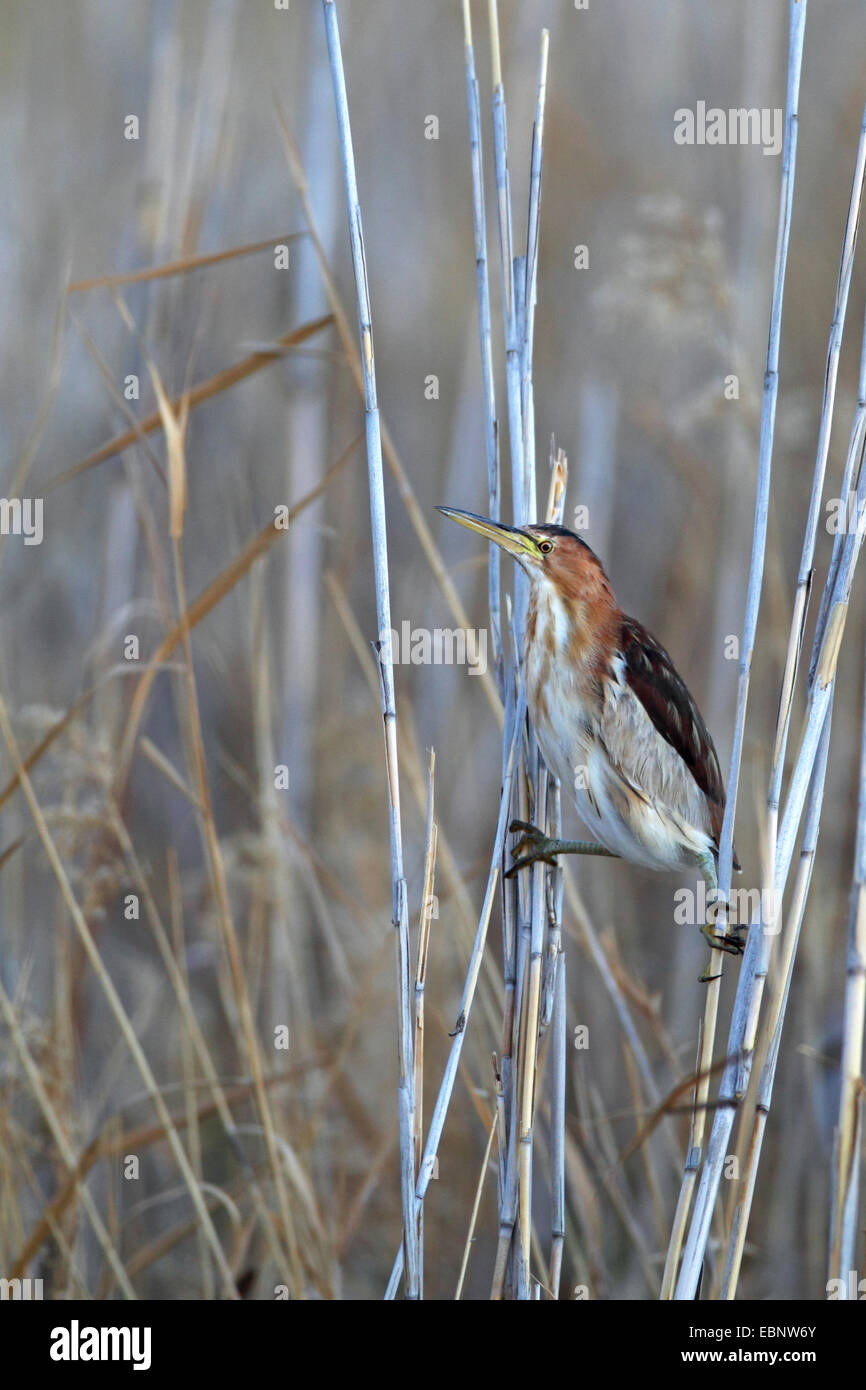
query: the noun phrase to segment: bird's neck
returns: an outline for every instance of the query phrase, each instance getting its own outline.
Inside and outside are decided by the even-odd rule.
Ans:
[[[564,678],[582,688],[596,685],[617,650],[619,629],[622,616],[606,583],[603,589],[596,584],[572,585],[569,593],[542,578],[531,585],[527,611],[525,652],[528,684],[536,686]]]

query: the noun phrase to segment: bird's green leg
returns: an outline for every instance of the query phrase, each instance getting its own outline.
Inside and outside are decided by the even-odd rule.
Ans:
[[[700,929],[712,950],[716,950],[737,956],[742,954],[745,944],[737,926],[730,930],[723,936],[717,934],[715,928],[716,915],[721,911],[721,904],[718,900],[718,883],[715,860],[709,851],[701,860],[699,864],[700,871],[708,888],[714,895],[714,904],[709,910],[710,921],[702,925]],[[708,982],[718,977],[706,973],[700,977],[700,982]]]
[[[552,838],[531,824],[520,820],[513,820],[509,827],[511,833],[521,832],[521,838],[512,851],[515,861],[505,875],[510,878],[523,868],[538,860],[556,866],[556,855],[565,853],[615,857],[620,857],[597,842],[568,840]],[[520,854],[526,848],[528,852]]]

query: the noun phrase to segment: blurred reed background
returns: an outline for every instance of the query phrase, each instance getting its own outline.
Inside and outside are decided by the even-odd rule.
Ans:
[[[222,1297],[229,1273],[245,1296],[381,1297],[400,1237],[393,951],[381,711],[370,642],[376,634],[361,396],[339,333],[326,322],[190,409],[185,444],[186,507],[182,541],[169,535],[172,464],[159,404],[333,313],[296,178],[300,159],[319,237],[356,343],[354,298],[334,110],[319,3],[295,0],[288,11],[231,0],[81,0],[37,6],[10,0],[0,17],[2,373],[3,495],[45,496],[43,544],[1,540],[0,687],[22,758],[54,734],[31,768],[40,831],[5,742],[1,750],[0,975],[5,993],[0,1080],[0,1274],[43,1277],[47,1296]],[[661,638],[703,708],[727,772],[738,677],[724,640],[743,629],[781,161],[753,146],[679,147],[672,138],[677,107],[784,107],[787,5],[613,0],[577,12],[570,0],[501,0],[515,222],[522,239],[540,28],[551,31],[534,378],[541,497],[551,432],[571,462],[565,524],[580,504],[620,602]],[[342,2],[340,15],[374,316],[379,401],[398,465],[386,467],[393,627],[455,626],[409,513],[424,517],[475,627],[487,624],[486,553],[434,512],[437,502],[485,513],[487,492],[462,29],[458,5]],[[745,885],[759,882],[762,807],[814,454],[835,281],[866,83],[859,5],[840,0],[809,15],[767,558],[736,832]],[[863,609],[853,604],[840,663],[821,837],[740,1286],[743,1297],[823,1298],[862,703]],[[568,1031],[586,1024],[591,1046],[568,1056],[564,1297],[579,1283],[600,1299],[657,1297],[679,1177],[665,1143],[617,1160],[651,1111],[579,916],[565,908]],[[483,684],[462,666],[398,665],[406,868],[414,943],[424,880],[427,748],[435,747],[439,856],[427,978],[426,1091],[437,1090],[479,911],[499,801],[501,733]],[[676,881],[614,862],[582,860],[570,869],[665,1095],[694,1068],[706,949],[695,929],[672,925]],[[487,1139],[500,992],[498,912],[426,1214],[426,1295],[452,1298]],[[855,266],[826,491],[834,496],[856,396],[863,276]],[[126,771],[125,741],[139,677],[177,620],[186,597],[206,592],[200,624],[163,654]],[[487,1297],[496,1242],[495,1177],[485,1184],[463,1297]],[[116,989],[192,1167],[184,1175],[81,929]],[[496,262],[488,38],[480,11],[475,39],[485,137],[489,255]],[[261,528],[322,486],[257,558],[208,590]],[[98,463],[55,479],[154,412],[159,427]],[[176,275],[65,291],[68,284],[179,262]],[[190,259],[263,242],[264,249],[199,267]],[[822,585],[833,538],[820,526],[816,583]],[[499,292],[492,294],[494,342],[502,362]],[[721,1017],[729,1011],[737,967],[725,972]],[[123,399],[128,375],[140,378],[140,399]],[[289,246],[288,269],[275,266],[274,245]],[[565,834],[580,833],[564,796]]]

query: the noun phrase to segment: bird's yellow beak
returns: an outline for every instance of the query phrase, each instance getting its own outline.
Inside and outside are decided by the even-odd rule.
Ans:
[[[436,508],[443,514],[463,526],[477,533],[490,542],[496,544],[520,561],[528,556],[539,557],[538,542],[526,532],[512,526],[471,513],[453,508],[440,506]]]

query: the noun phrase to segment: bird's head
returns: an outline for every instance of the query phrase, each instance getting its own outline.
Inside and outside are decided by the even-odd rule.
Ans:
[[[561,600],[589,604],[613,605],[614,601],[610,586],[598,557],[575,533],[561,526],[540,523],[518,528],[471,513],[448,507],[438,507],[443,514],[499,546],[513,557],[528,575],[533,589],[551,587]]]

